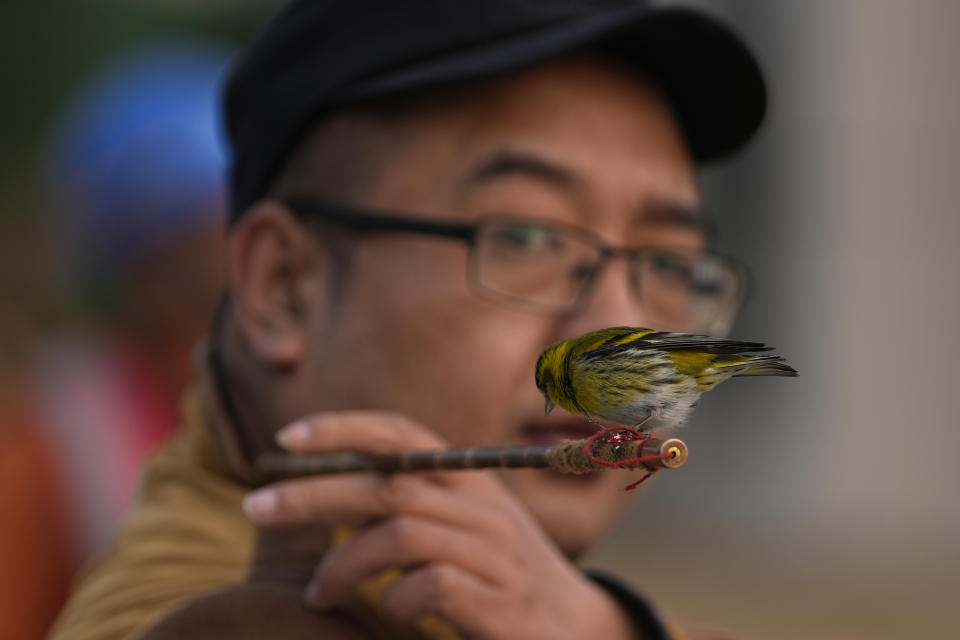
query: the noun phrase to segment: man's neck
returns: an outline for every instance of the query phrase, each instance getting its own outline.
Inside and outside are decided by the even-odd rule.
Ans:
[[[211,337],[208,358],[210,372],[218,399],[235,433],[240,450],[251,465],[261,453],[278,450],[274,440],[274,433],[281,425],[270,408],[270,403],[265,400],[275,383],[251,362],[234,330],[226,327],[220,334]]]

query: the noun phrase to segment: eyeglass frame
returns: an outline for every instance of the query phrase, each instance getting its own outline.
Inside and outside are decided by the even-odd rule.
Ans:
[[[574,314],[581,310],[588,300],[596,280],[610,260],[618,258],[633,260],[652,251],[670,251],[676,249],[669,247],[612,247],[590,229],[564,222],[514,214],[488,214],[476,221],[460,223],[427,218],[411,217],[409,213],[378,211],[334,203],[314,198],[286,197],[279,200],[300,219],[314,219],[360,233],[383,231],[387,232],[410,233],[455,239],[466,243],[471,249],[470,258],[472,277],[467,280],[483,296],[514,307],[523,307],[527,312],[560,317]],[[521,298],[485,287],[477,272],[478,267],[474,258],[478,229],[484,222],[497,219],[555,227],[581,237],[599,251],[595,269],[572,304],[564,305],[541,303]],[[749,287],[749,273],[745,266],[736,259],[710,249],[706,253],[731,265],[737,272],[739,286],[731,321],[735,320],[746,298]],[[703,227],[708,238],[715,234],[715,226],[705,217]]]

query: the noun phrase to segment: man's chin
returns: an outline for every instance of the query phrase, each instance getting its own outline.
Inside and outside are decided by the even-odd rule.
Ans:
[[[630,481],[630,475],[618,472],[596,472],[585,474],[562,474],[551,470],[518,469],[504,472],[504,479],[548,534],[567,556],[574,558],[583,554],[596,544],[625,512],[630,504],[632,496],[623,489]]]

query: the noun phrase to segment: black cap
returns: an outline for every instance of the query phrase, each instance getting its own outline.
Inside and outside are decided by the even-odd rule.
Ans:
[[[273,20],[234,70],[226,90],[226,123],[234,154],[231,181],[233,219],[265,193],[281,164],[306,129],[318,116],[348,105],[436,85],[479,78],[522,68],[577,49],[597,46],[641,70],[659,84],[674,107],[695,157],[702,162],[722,157],[741,146],[759,126],[767,104],[763,80],[755,60],[738,38],[714,19],[688,8],[655,8],[645,0],[295,0]]]

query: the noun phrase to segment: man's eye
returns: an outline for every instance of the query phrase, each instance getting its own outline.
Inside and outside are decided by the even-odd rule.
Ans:
[[[515,250],[556,248],[562,244],[560,236],[556,231],[543,226],[533,225],[516,224],[500,228],[494,236],[495,240],[505,248],[510,248]]]
[[[649,263],[651,270],[659,276],[672,278],[692,283],[695,269],[693,260],[687,257],[676,254],[668,253],[655,253],[649,256]]]

